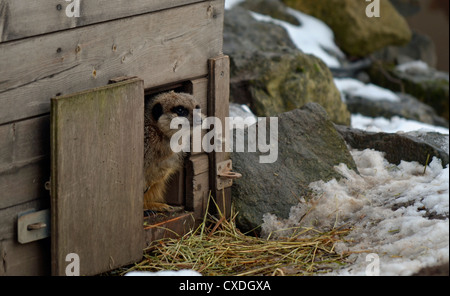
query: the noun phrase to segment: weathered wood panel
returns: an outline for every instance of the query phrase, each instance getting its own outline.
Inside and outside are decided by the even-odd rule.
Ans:
[[[70,253],[77,253],[80,259],[80,275],[94,275],[139,260],[142,256],[142,249],[144,245],[143,220],[143,200],[144,96],[143,81],[139,79],[132,79],[97,89],[76,94],[52,99],[51,126],[51,148],[52,152],[51,195],[52,225],[51,229],[52,247],[52,273],[56,275],[64,275],[66,266],[65,257]]]
[[[41,276],[50,275],[50,239],[46,239],[23,245],[18,243],[16,239],[8,239],[0,241],[0,276]]]
[[[145,233],[145,240],[147,245],[149,245],[156,240],[167,238],[178,238],[182,236],[191,230],[194,226],[194,219],[191,213],[188,212],[180,214],[175,214],[171,217],[168,217],[159,223],[152,220],[151,225],[144,227]]]
[[[223,0],[215,0],[183,6],[171,9],[59,32],[53,34],[29,38],[0,44],[0,124],[47,113],[50,109],[49,98],[106,85],[111,78],[122,76],[138,76],[143,79],[147,88],[208,75],[207,59],[220,54],[222,50],[223,16]]]
[[[216,186],[217,172],[217,164],[229,159],[229,153],[225,151],[225,119],[229,114],[229,96],[230,62],[228,56],[224,55],[216,58],[210,59],[209,64],[210,80],[208,105],[208,116],[214,116],[220,119],[222,123],[222,129],[221,134],[222,140],[222,152],[216,151],[209,153],[210,167],[211,165],[209,181],[212,190],[212,194],[215,198],[221,213],[228,217],[231,215],[231,188],[226,188],[218,191]]]
[[[0,275],[17,276],[46,275],[50,275],[50,240],[46,239],[23,245],[18,243],[16,231],[18,214],[31,210],[40,210],[49,208],[50,204],[49,199],[42,199],[10,207],[6,209],[0,210]]]
[[[0,126],[0,209],[9,207],[43,197],[47,197],[50,195],[44,190],[44,183],[50,179],[50,119],[48,115],[23,121]]]
[[[43,34],[83,26],[155,11],[171,8],[203,1],[204,0],[112,0],[80,1],[80,17],[70,17],[66,14],[66,10],[70,3],[63,0],[41,0],[37,1],[23,0],[0,0],[0,42],[8,41]]]
[[[201,221],[204,217],[205,212],[210,190],[209,185],[209,162],[207,154],[198,154],[189,158],[186,165],[186,209],[191,210],[197,223]]]

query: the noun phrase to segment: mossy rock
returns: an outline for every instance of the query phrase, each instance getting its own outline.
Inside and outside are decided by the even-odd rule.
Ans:
[[[373,64],[368,72],[373,83],[398,92],[404,92],[413,96],[422,102],[432,107],[438,115],[449,121],[449,78],[448,73],[443,73],[431,68],[425,73],[408,73],[397,70],[395,66],[390,63],[378,62]]]
[[[296,48],[285,29],[272,23],[260,22],[252,18],[248,11],[239,6],[225,12],[224,39],[224,53],[229,55],[231,63],[230,100],[237,103],[249,104],[253,112],[258,116],[271,116],[301,107],[309,102],[316,102],[323,106],[332,121],[339,124],[349,125],[351,116],[334,83],[332,75],[329,69],[319,58],[305,54]]]
[[[390,45],[406,45],[411,39],[412,33],[406,21],[396,10],[388,0],[380,0],[380,17],[373,17],[371,18],[366,15],[366,8],[370,3],[365,1],[353,0],[283,0],[284,3],[293,8],[320,19],[326,23],[334,32],[336,42],[344,52],[352,56],[363,57],[383,48]]]
[[[294,54],[275,56],[262,62],[253,64],[254,70],[264,74],[251,80],[248,87],[252,98],[251,104],[255,113],[259,116],[270,116],[299,108],[310,102],[314,102],[318,103],[324,107],[333,122],[348,125],[350,124],[350,114],[345,103],[342,102],[340,94],[334,83],[332,75],[326,65],[319,59],[313,56],[300,53]]]

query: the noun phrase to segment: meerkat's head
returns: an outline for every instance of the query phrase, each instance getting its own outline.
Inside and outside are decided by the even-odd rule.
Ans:
[[[170,137],[177,132],[177,129],[171,129],[170,124],[173,119],[177,117],[183,117],[188,119],[191,127],[192,127],[194,119],[193,113],[194,109],[200,109],[200,106],[192,95],[185,93],[176,93],[173,91],[163,93],[156,96],[146,108],[147,110],[147,114],[151,117],[150,120],[151,125],[155,127],[166,136]]]

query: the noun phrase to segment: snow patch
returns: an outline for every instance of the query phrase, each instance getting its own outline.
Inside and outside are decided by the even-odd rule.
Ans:
[[[404,73],[415,74],[425,74],[429,72],[429,68],[427,64],[424,62],[419,60],[417,61],[413,61],[401,64],[397,66],[396,67],[397,70]]]
[[[236,5],[244,1],[245,0],[225,0],[225,8],[226,10],[230,9]]]
[[[320,20],[296,10],[288,8],[288,12],[297,18],[300,22],[302,26],[296,26],[284,21],[278,20],[266,15],[258,14],[260,13],[251,12],[252,16],[258,21],[271,22],[281,26],[285,28],[294,44],[304,53],[313,55],[319,58],[329,67],[340,67],[341,63],[337,57],[345,58],[344,54],[334,42],[334,33],[325,23]]]
[[[373,132],[384,132],[388,133],[407,132],[415,131],[426,132],[436,132],[448,135],[450,130],[447,128],[435,126],[424,123],[395,116],[390,119],[387,119],[383,117],[378,117],[374,118],[368,117],[358,114],[352,114],[351,119],[351,123],[352,127],[363,130]]]
[[[380,275],[410,275],[427,266],[440,264],[449,261],[449,167],[442,168],[441,161],[435,157],[426,169],[416,162],[403,162],[399,165],[393,165],[387,162],[381,152],[368,149],[363,151],[353,150],[352,153],[360,174],[348,169],[343,163],[335,168],[345,177],[338,181],[334,179],[328,182],[318,181],[309,185],[315,191],[316,197],[311,201],[301,203],[292,208],[288,219],[281,219],[269,213],[265,214],[261,233],[272,238],[289,235],[291,227],[313,227],[323,231],[338,227],[349,227],[353,229],[343,243],[336,244],[335,249],[338,253],[350,252],[350,265],[334,271],[334,275],[365,275],[367,265],[366,254],[375,253],[380,257]]]
[[[376,101],[381,100],[385,100],[395,102],[399,102],[400,98],[393,92],[387,89],[377,86],[373,84],[365,84],[358,80],[350,78],[334,78],[335,85],[344,97],[348,95],[365,98],[367,99]]]

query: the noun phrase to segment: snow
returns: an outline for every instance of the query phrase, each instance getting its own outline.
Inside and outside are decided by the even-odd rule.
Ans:
[[[424,62],[419,60],[420,61],[413,61],[402,64],[397,66],[396,69],[401,72],[407,73],[424,74],[428,73],[429,69],[428,65]]]
[[[288,11],[300,21],[301,26],[296,26],[284,21],[279,20],[268,16],[252,12],[251,14],[256,20],[275,23],[285,28],[295,45],[304,53],[313,55],[319,58],[329,67],[340,67],[340,63],[337,57],[343,57],[345,56],[334,42],[334,33],[325,23],[318,19],[298,11],[288,8]]]
[[[243,0],[225,0],[225,9],[230,9],[234,6],[240,3],[241,2],[245,1]]]
[[[435,126],[424,123],[395,116],[390,119],[387,119],[383,117],[378,117],[374,118],[368,117],[358,114],[352,114],[351,119],[351,127],[359,129],[374,132],[384,132],[388,133],[407,132],[415,131],[428,132],[437,132],[443,134],[449,134],[449,129],[447,128]]]
[[[349,95],[357,97],[362,97],[371,100],[385,100],[395,102],[399,102],[400,98],[393,92],[387,89],[377,86],[373,84],[365,84],[357,79],[349,78],[333,78],[336,86],[345,99],[345,95]]]
[[[434,158],[426,170],[423,166],[415,162],[403,162],[398,165],[392,165],[385,160],[381,152],[368,149],[363,151],[353,150],[352,154],[358,167],[359,175],[342,164],[335,168],[345,177],[338,181],[334,179],[328,182],[319,181],[309,185],[319,196],[312,202],[304,202],[291,209],[289,219],[284,220],[268,213],[264,215],[263,234],[272,238],[289,234],[289,230],[279,231],[293,227],[313,227],[325,231],[330,228],[343,226],[353,228],[345,241],[336,245],[335,250],[339,253],[350,252],[351,264],[341,269],[335,269],[332,275],[366,275],[367,262],[366,255],[374,253],[380,258],[380,275],[410,275],[427,266],[444,263],[449,260],[449,168],[443,168],[439,159]]]
[[[350,150],[357,166],[359,174],[342,164],[334,168],[344,176],[341,180],[321,181],[315,182],[309,185],[317,194],[317,198],[308,202],[304,201],[291,208],[289,219],[282,219],[270,213],[265,213],[262,234],[273,239],[291,234],[293,227],[313,227],[320,230],[326,231],[334,227],[348,227],[352,229],[343,242],[336,244],[335,251],[342,254],[350,251],[349,264],[333,271],[331,275],[366,275],[369,264],[368,259],[376,257],[379,261],[380,275],[410,275],[425,267],[449,262],[449,166],[443,168],[439,159],[434,158],[426,168],[418,163],[402,161],[399,165],[390,164],[384,157],[382,152],[369,149],[363,151]],[[298,26],[260,14],[252,12],[252,16],[259,21],[272,22],[284,27],[297,47],[304,52],[319,57],[330,67],[341,67],[340,59],[345,57],[334,42],[333,32],[321,21],[298,11],[290,9],[290,13],[298,18],[302,25]],[[380,117],[372,118],[352,113],[352,127],[368,131],[392,133],[403,132],[420,136],[427,132],[436,132],[449,135],[449,129],[435,126],[399,117],[388,119]],[[372,100],[386,100],[398,102],[400,98],[391,91],[372,84],[367,84],[351,78],[334,78],[335,84],[340,91],[344,100],[347,95],[357,96]],[[407,73],[425,73],[430,69],[423,61],[414,61],[397,66],[397,70]],[[247,106],[230,106],[230,116],[254,116]],[[225,7],[229,9],[243,0],[226,0]],[[439,146],[448,152],[449,142],[448,137]]]
[[[321,59],[328,67],[340,67],[340,63],[338,57],[346,57],[334,42],[334,34],[330,28],[322,21],[298,11],[288,8],[289,12],[299,20],[302,26],[296,26],[284,21],[278,20],[266,15],[258,14],[260,13],[250,12],[253,17],[258,21],[271,22],[281,26],[285,28],[295,45],[304,53],[313,55]],[[231,1],[239,3],[240,1]]]

